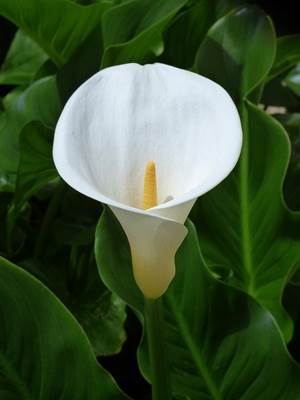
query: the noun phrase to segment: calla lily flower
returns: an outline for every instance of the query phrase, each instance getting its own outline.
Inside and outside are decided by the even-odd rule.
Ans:
[[[242,131],[239,116],[233,101],[224,89],[210,80],[197,74],[163,64],[141,65],[132,63],[107,68],[97,73],[79,87],[67,102],[57,124],[54,141],[54,161],[60,175],[71,186],[78,191],[109,206],[123,227],[130,244],[134,276],[137,284],[145,297],[152,299],[160,297],[166,290],[175,275],[175,254],[187,233],[184,223],[196,199],[220,183],[233,169],[240,155],[242,140]]]

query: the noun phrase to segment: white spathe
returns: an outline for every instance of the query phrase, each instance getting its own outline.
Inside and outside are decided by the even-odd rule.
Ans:
[[[197,198],[211,189],[224,179],[234,167],[240,154],[242,142],[242,131],[239,116],[233,101],[224,89],[210,80],[197,74],[162,64],[145,65],[125,64],[104,69],[93,76],[76,90],[67,103],[58,121],[54,139],[54,161],[59,173],[68,184],[78,191],[109,206],[120,222],[130,242],[135,280],[145,297],[156,298],[162,295],[175,275],[175,254],[187,232],[184,223],[192,206]],[[158,206],[149,210],[142,210],[143,198],[143,180],[146,164],[150,159],[156,163]]]

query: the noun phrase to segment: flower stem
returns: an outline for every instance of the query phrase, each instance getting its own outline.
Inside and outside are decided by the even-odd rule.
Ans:
[[[169,371],[167,360],[167,354],[165,342],[164,327],[164,321],[162,305],[160,299],[154,300],[145,299],[145,310],[146,328],[149,353],[152,388],[152,400],[171,400],[171,389]]]

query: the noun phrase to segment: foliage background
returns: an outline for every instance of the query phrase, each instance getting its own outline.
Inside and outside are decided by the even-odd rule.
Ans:
[[[54,127],[64,103],[79,84],[102,67],[130,61],[143,63],[158,61],[193,70],[214,79],[226,88],[238,105],[243,122],[247,146],[239,166],[226,181],[198,201],[193,211],[188,225],[190,234],[177,258],[177,278],[164,300],[167,320],[167,339],[173,359],[169,364],[174,378],[174,399],[294,399],[300,396],[299,344],[300,334],[300,299],[298,266],[300,258],[299,202],[300,78],[300,40],[298,22],[293,3],[225,1],[183,0],[149,1],[144,0],[79,2],[63,0],[0,1],[1,26],[0,197],[0,253],[2,257],[0,275],[0,397],[6,399],[56,398],[67,381],[64,399],[75,399],[73,391],[77,388],[78,398],[121,399],[125,397],[100,365],[108,370],[124,392],[136,399],[150,398],[147,352],[143,343],[143,305],[132,280],[127,242],[112,215],[99,204],[80,195],[60,181],[54,167],[51,154]],[[284,107],[284,114],[279,114],[267,115],[268,106]],[[277,36],[290,36],[276,40],[272,26],[263,9],[273,18]],[[247,213],[238,211],[236,204],[247,203]],[[38,392],[40,375],[48,383]],[[113,278],[122,275],[127,271],[121,284]],[[252,104],[263,103],[264,112]],[[53,372],[59,364],[64,374]]]

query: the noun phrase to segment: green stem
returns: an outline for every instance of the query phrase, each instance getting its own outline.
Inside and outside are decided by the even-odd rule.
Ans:
[[[145,310],[146,328],[149,353],[152,388],[152,400],[171,400],[171,391],[169,369],[167,359],[164,330],[164,322],[162,305],[160,299],[154,300],[145,299]]]
[[[34,252],[34,259],[40,259],[44,253],[44,249],[47,237],[48,237],[50,228],[53,220],[57,212],[65,185],[63,181],[60,181],[57,188],[55,193],[50,200],[49,205],[44,218],[40,231],[36,244]]]

